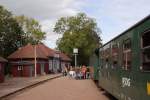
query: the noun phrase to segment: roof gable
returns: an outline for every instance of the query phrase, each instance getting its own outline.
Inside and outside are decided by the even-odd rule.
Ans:
[[[37,47],[38,47],[44,52],[47,57],[54,57],[55,51],[52,49],[51,49],[43,44],[38,44]]]
[[[65,54],[61,52],[60,54],[61,60],[66,61],[71,61],[71,58],[70,58]]]
[[[12,59],[23,58],[35,58],[35,48],[36,50],[36,57],[38,58],[47,59],[47,57],[45,53],[41,50],[39,46],[35,45],[34,45],[29,44],[25,46],[20,48],[9,56],[8,55],[8,59]]]

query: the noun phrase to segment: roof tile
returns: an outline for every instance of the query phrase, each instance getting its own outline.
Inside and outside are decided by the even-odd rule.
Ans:
[[[70,59],[66,54],[61,52],[60,54],[61,60],[66,61],[71,61],[71,57]]]
[[[29,44],[19,49],[13,53],[9,56],[8,55],[8,59],[12,59],[23,58],[34,58],[35,56],[35,46],[36,48],[36,57],[38,58],[47,59],[47,56],[46,55],[41,49],[38,45],[33,45]]]

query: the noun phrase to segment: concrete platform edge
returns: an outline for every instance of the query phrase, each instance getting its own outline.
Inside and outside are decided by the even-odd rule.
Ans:
[[[57,75],[59,76],[55,76],[44,80],[42,80],[38,82],[36,82],[32,84],[26,86],[22,88],[16,90],[10,93],[6,94],[2,96],[0,96],[0,100],[12,95],[19,92],[32,87],[37,86],[50,80],[51,80],[61,77],[63,75]]]

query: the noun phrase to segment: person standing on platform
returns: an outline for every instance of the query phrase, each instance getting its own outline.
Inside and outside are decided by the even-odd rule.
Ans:
[[[87,69],[85,65],[83,65],[81,70],[83,75],[83,79],[86,79],[86,71]]]

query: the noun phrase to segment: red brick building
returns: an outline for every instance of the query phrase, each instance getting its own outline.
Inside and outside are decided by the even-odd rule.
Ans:
[[[0,83],[4,81],[4,66],[7,61],[7,60],[1,57],[0,58]]]
[[[27,77],[34,76],[35,74],[35,72],[39,75],[44,74],[52,73],[56,73],[61,72],[62,68],[65,66],[69,66],[70,64],[71,59],[63,53],[60,53],[60,52],[49,48],[43,44],[40,44],[34,45],[29,44],[25,46],[21,48],[20,48],[9,56],[8,57],[9,62],[11,65],[11,71],[12,75],[16,77],[18,76]],[[36,72],[35,70],[35,66],[36,68]],[[36,62],[36,66],[35,65]]]
[[[71,61],[71,60],[68,56],[63,53],[62,53],[59,51],[49,48],[43,44],[38,44],[39,47],[43,50],[45,54],[48,58],[48,62],[49,66],[48,67],[49,73],[53,72],[51,73],[57,73],[61,72],[61,71],[64,66],[65,65],[69,66]]]
[[[21,48],[20,48],[9,56],[8,57],[9,62],[11,65],[11,72],[14,77],[18,77],[19,76],[24,77],[28,77],[33,76],[35,75],[35,71],[36,72],[38,76],[39,75],[43,74],[48,73],[48,59],[45,53],[41,48],[39,45],[33,45],[29,44],[25,46]],[[36,66],[36,70],[35,69]]]

